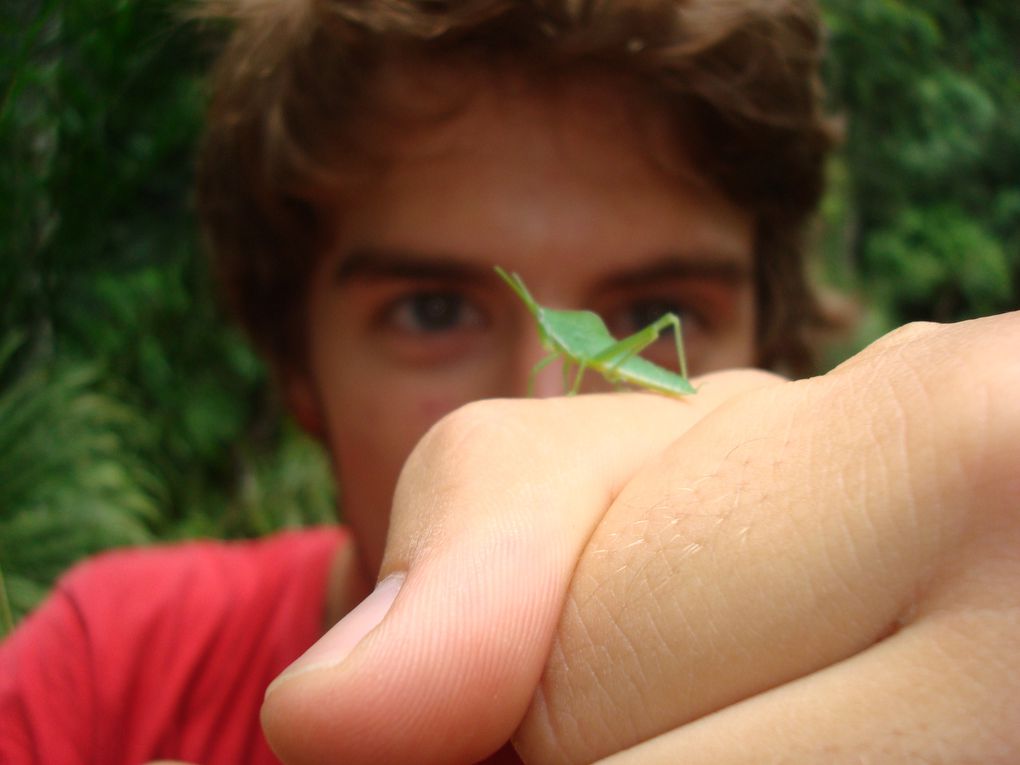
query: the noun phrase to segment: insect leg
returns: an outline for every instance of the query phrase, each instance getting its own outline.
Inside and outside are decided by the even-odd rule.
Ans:
[[[688,379],[687,364],[682,338],[682,322],[676,314],[672,313],[666,313],[650,326],[657,327],[661,330],[669,326],[673,328],[679,366],[681,376]]]
[[[566,395],[575,395],[579,392],[583,377],[588,366],[588,362],[579,361],[578,368],[573,384]]]
[[[652,324],[612,344],[597,354],[591,361],[591,366],[603,374],[611,375],[615,370],[649,346],[658,338],[661,331]]]
[[[534,394],[535,381],[538,373],[558,357],[559,353],[553,352],[536,363],[530,372],[527,389],[527,397],[531,398]]]
[[[687,378],[687,369],[686,360],[682,345],[680,320],[675,314],[667,313],[651,324],[601,351],[592,361],[592,366],[605,375],[611,376],[617,369],[657,340],[664,328],[672,326],[674,330],[681,376]]]

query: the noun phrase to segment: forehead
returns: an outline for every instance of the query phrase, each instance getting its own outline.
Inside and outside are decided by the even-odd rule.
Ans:
[[[402,65],[383,71],[371,139],[379,161],[339,214],[342,245],[414,249],[493,260],[527,251],[580,265],[593,257],[592,246],[619,259],[635,251],[674,251],[680,240],[692,251],[746,253],[749,234],[746,216],[693,169],[674,116],[628,79],[594,70],[549,74],[544,81],[507,66],[473,70],[439,65]]]
[[[640,81],[596,67],[550,70],[504,62],[426,62],[398,58],[381,69],[372,108],[367,113],[376,146],[393,160],[404,162],[448,157],[454,154],[484,156],[511,146],[518,154],[525,146],[520,139],[526,135],[529,159],[554,165],[577,157],[593,171],[626,155],[628,162],[643,165],[642,171],[655,168],[666,176],[682,176],[687,183],[697,178],[687,157],[679,123]],[[589,151],[593,146],[603,148],[609,142],[621,148],[599,163],[592,163]]]

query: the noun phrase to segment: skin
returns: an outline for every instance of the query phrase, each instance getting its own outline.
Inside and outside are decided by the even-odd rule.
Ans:
[[[643,394],[523,401],[469,401],[519,395],[541,350],[521,304],[487,272],[492,262],[521,273],[543,304],[601,310],[618,335],[636,328],[612,326],[622,281],[660,266],[665,251],[685,262],[751,263],[753,223],[688,173],[662,173],[685,165],[682,156],[650,159],[622,92],[591,80],[553,98],[527,90],[479,91],[457,117],[393,140],[389,170],[363,187],[311,289],[309,374],[290,386],[295,407],[328,441],[345,494],[345,510],[362,543],[362,561],[337,563],[337,582],[357,568],[385,583],[269,688],[263,712],[265,733],[284,762],[415,763],[609,763],[1014,762],[1020,747],[1016,712],[1020,575],[1017,465],[1020,317],[1014,315],[949,327],[911,327],[893,334],[827,376],[794,384],[753,370],[721,372],[697,378],[700,394],[682,402]],[[677,284],[676,300],[725,293],[708,315],[726,317],[701,339],[689,332],[691,363],[699,373],[752,361],[753,303],[747,281],[698,278]],[[414,294],[461,294],[453,323],[424,331]],[[545,394],[560,390],[555,367],[539,383]]]
[[[434,72],[455,91],[469,93],[452,115],[377,131],[385,137],[386,167],[360,183],[344,204],[334,243],[314,274],[308,298],[309,358],[307,372],[288,383],[291,404],[307,428],[322,434],[342,490],[344,519],[356,533],[364,578],[373,580],[380,564],[395,483],[409,452],[434,422],[464,404],[481,399],[524,396],[531,368],[545,356],[526,308],[491,270],[495,264],[520,274],[545,306],[599,311],[617,336],[629,335],[669,309],[682,316],[691,373],[751,364],[754,358],[753,221],[692,172],[685,157],[659,140],[666,122],[653,106],[634,98],[622,84],[592,76],[542,91],[513,78],[493,75],[477,81],[446,72]],[[552,364],[537,378],[537,396],[562,393],[560,364]],[[675,369],[676,353],[672,335],[666,334],[645,355]],[[417,86],[405,76],[390,83],[396,103],[413,98]],[[340,561],[333,580],[342,580],[356,564]],[[605,389],[593,374],[586,390]],[[331,613],[340,616],[348,604],[340,602]]]
[[[891,334],[826,376],[795,383],[747,370],[701,377],[701,393],[685,402],[642,394],[535,401],[482,401],[441,420],[414,450],[398,487],[382,575],[404,574],[388,610],[346,620],[269,689],[262,715],[266,734],[285,763],[475,763],[511,737],[524,762],[647,765],[662,763],[1014,763],[1020,751],[1020,713],[1017,709],[1020,612],[1020,483],[1017,479],[1020,365],[1019,313],[959,324],[910,326]]]

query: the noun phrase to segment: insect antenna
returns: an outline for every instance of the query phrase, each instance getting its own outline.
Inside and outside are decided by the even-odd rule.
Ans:
[[[509,274],[499,266],[495,266],[494,270],[514,291],[526,305],[531,313],[537,317],[539,313],[540,306],[533,297],[521,278],[517,273]]]

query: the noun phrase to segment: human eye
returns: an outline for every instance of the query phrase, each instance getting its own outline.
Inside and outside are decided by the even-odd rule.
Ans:
[[[617,339],[622,340],[654,324],[667,314],[674,314],[679,318],[682,350],[678,350],[675,333],[666,321],[660,330],[650,344],[642,344],[641,356],[666,368],[677,369],[681,354],[685,357],[688,370],[695,374],[709,369],[750,363],[753,346],[753,298],[750,285],[730,278],[695,277],[656,280],[596,295],[592,307],[601,314],[609,330]]]
[[[411,335],[429,336],[479,328],[484,324],[482,311],[464,293],[450,289],[421,289],[399,296],[388,304],[382,314],[382,323],[390,329]]]
[[[607,302],[600,312],[611,334],[621,340],[642,330],[658,321],[667,314],[673,314],[679,319],[682,336],[682,344],[689,368],[696,368],[712,329],[711,317],[704,306],[689,296],[671,291],[666,293],[656,292],[649,294],[625,294]],[[641,355],[647,359],[667,368],[677,370],[680,363],[675,335],[671,326],[665,325],[660,330],[656,338],[642,349]]]
[[[703,318],[698,310],[688,302],[666,296],[653,296],[629,299],[604,315],[607,326],[612,334],[620,340],[653,324],[667,314],[673,314],[679,318],[685,331],[698,331],[704,324]],[[668,340],[669,336],[665,332],[660,334],[659,341]]]

